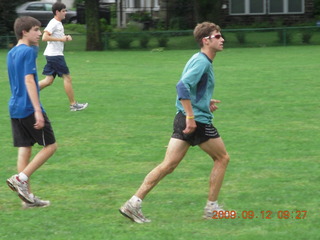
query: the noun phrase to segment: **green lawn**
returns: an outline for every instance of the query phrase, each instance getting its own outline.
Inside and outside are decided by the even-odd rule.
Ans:
[[[41,99],[54,128],[59,148],[55,155],[38,171],[32,176],[32,187],[38,196],[52,201],[49,208],[22,210],[20,199],[5,185],[5,180],[16,172],[16,149],[12,147],[12,140],[7,105],[9,97],[9,87],[5,65],[6,51],[0,51],[0,125],[0,143],[1,147],[0,178],[0,239],[36,239],[111,239],[182,240],[227,239],[245,240],[252,239],[319,239],[319,158],[320,154],[319,59],[320,46],[253,48],[230,48],[218,54],[214,62],[216,81],[215,98],[221,100],[214,122],[224,140],[231,158],[220,196],[220,202],[228,209],[236,210],[240,218],[230,219],[203,220],[202,215],[207,195],[209,175],[213,162],[196,147],[191,148],[184,160],[174,173],[166,177],[147,197],[143,206],[144,213],[153,223],[140,225],[131,222],[120,215],[118,209],[135,191],[150,170],[162,161],[172,129],[172,123],[175,112],[175,85],[187,60],[195,51],[190,50],[182,51],[175,50],[159,52],[145,51],[66,52],[66,59],[72,74],[76,98],[80,101],[89,101],[89,108],[82,112],[70,112],[61,79],[57,79],[53,85],[41,92]],[[289,219],[279,219],[276,213],[286,211],[294,212]],[[45,61],[41,53],[37,62],[40,78]],[[296,211],[307,211],[306,219],[295,219]],[[253,219],[243,219],[250,210],[255,214]],[[272,211],[271,219],[266,219],[266,211]]]

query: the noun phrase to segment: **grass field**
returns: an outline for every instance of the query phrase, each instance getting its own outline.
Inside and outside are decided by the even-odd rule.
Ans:
[[[37,195],[52,202],[49,208],[22,210],[20,199],[5,185],[5,180],[16,172],[16,149],[12,147],[12,140],[7,105],[9,97],[9,86],[6,73],[5,62],[6,51],[0,51],[0,97],[1,101],[0,116],[0,143],[1,147],[0,176],[0,240],[35,239],[122,239],[170,240],[239,239],[319,239],[319,192],[320,120],[319,95],[320,88],[319,75],[320,64],[319,57],[320,46],[304,46],[306,47],[242,48],[226,49],[217,56],[214,62],[216,81],[215,98],[222,101],[215,115],[214,123],[224,140],[231,158],[220,196],[220,202],[228,209],[235,209],[240,217],[235,219],[202,220],[202,215],[207,196],[209,174],[213,163],[198,147],[191,148],[184,160],[174,173],[166,177],[148,196],[143,205],[143,213],[151,219],[153,223],[140,225],[131,222],[120,215],[117,210],[135,191],[150,170],[162,161],[172,129],[172,121],[175,114],[175,85],[187,60],[195,51],[170,51],[156,52],[146,51],[66,52],[66,58],[73,77],[75,93],[78,101],[89,101],[89,108],[82,112],[70,112],[61,79],[57,79],[53,85],[41,92],[41,99],[54,128],[59,148],[55,155],[38,171],[32,176],[32,187]],[[40,55],[38,61],[39,77],[44,65],[44,57]],[[305,219],[295,219],[297,211],[308,211]],[[287,210],[292,213],[288,219],[283,218],[282,212]],[[249,210],[255,214],[253,219],[245,219]],[[272,211],[271,219],[266,219],[267,211]]]

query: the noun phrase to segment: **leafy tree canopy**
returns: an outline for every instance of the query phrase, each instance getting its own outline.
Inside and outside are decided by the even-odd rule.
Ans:
[[[26,0],[16,0],[12,1],[4,0],[0,0],[0,34],[6,34],[14,30],[13,29],[14,22],[17,17],[16,10],[15,12],[16,7],[28,1]]]

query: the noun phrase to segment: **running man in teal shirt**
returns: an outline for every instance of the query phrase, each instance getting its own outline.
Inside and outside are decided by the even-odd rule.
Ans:
[[[204,52],[200,52],[193,55],[186,65],[184,69],[180,80],[177,85],[177,90],[178,94],[176,104],[177,109],[185,115],[186,113],[180,99],[187,99],[191,100],[194,113],[195,121],[207,124],[211,124],[213,116],[210,107],[210,101],[212,97],[214,88],[214,75],[212,67],[212,61]]]
[[[209,192],[207,202],[204,209],[204,219],[211,219],[218,214],[223,214],[228,215],[230,212],[224,210],[218,203],[218,197],[222,184],[227,166],[229,161],[229,157],[222,139],[217,130],[212,123],[213,115],[211,113],[219,108],[215,105],[221,101],[212,98],[214,87],[214,76],[212,66],[212,62],[217,52],[222,51],[223,49],[224,40],[220,32],[221,30],[219,26],[209,22],[204,22],[195,26],[194,33],[195,40],[200,44],[200,52],[193,55],[186,65],[181,76],[180,80],[177,84],[177,97],[176,106],[178,110],[174,120],[173,133],[169,142],[164,160],[146,176],[142,184],[135,194],[119,209],[121,214],[135,222],[140,223],[146,223],[152,221],[144,216],[141,210],[141,205],[143,200],[146,196],[167,174],[172,173],[179,164],[187,152],[190,146],[197,145],[213,159],[214,165],[209,178]]]

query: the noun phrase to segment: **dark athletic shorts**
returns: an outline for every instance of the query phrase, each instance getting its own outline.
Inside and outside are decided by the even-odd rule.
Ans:
[[[183,131],[186,127],[186,117],[183,113],[179,112],[175,117],[174,122],[174,131],[171,137],[183,140],[187,142],[191,145],[193,146],[198,145],[210,139],[211,138],[219,138],[220,136],[216,128],[211,124],[205,124],[198,122],[196,122],[197,127],[195,131],[192,133],[187,135],[183,133]]]
[[[11,119],[12,130],[13,138],[13,143],[15,147],[28,147],[32,146],[36,143],[43,146],[49,145],[55,143],[55,138],[54,133],[47,115],[44,112],[43,114],[45,122],[45,125],[43,129],[38,130],[34,128],[35,119],[34,114],[32,114],[25,118],[19,119]]]
[[[55,78],[57,74],[61,78],[63,74],[67,74],[66,75],[70,74],[69,70],[66,64],[64,56],[46,56],[47,63],[45,66],[42,74],[48,76],[52,76]]]

